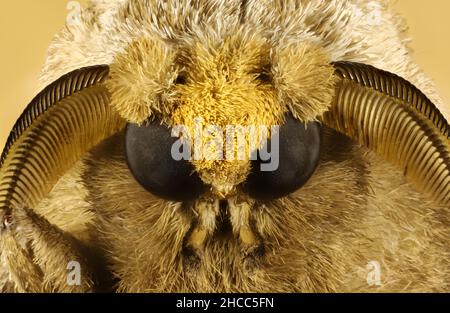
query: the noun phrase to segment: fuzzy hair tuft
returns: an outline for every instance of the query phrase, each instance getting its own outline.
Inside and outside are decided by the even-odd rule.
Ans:
[[[333,66],[330,63],[330,59],[324,51],[318,47],[308,43],[302,43],[300,44],[292,44],[278,49],[273,58],[274,67],[273,72],[275,86],[279,94],[280,102],[287,104],[297,119],[304,121],[309,121],[314,120],[328,110],[333,98],[336,79]]]
[[[112,96],[112,100],[111,104],[117,111],[124,118],[129,122],[141,124],[154,114],[161,113],[163,104],[167,101],[168,95],[168,90],[176,78],[176,72],[173,67],[175,55],[168,45],[160,39],[156,38],[142,37],[129,45],[123,53],[119,53],[110,67],[110,78],[107,82],[107,86]]]

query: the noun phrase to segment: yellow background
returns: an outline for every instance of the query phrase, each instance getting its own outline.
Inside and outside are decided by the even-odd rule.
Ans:
[[[54,34],[59,30],[65,21],[68,11],[66,7],[69,1],[63,0],[0,0],[1,7],[0,16],[0,40],[1,44],[0,59],[0,147],[2,147],[14,123],[27,104],[39,90],[37,90],[37,81],[41,67],[44,61],[47,47]],[[413,39],[414,57],[428,75],[434,79],[445,101],[450,104],[450,85],[447,81],[450,76],[450,19],[448,15],[450,4],[450,0],[395,0],[395,7],[406,19],[410,27],[410,34]],[[84,6],[87,1],[78,1]]]

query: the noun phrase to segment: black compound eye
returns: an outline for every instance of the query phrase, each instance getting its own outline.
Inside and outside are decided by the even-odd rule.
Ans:
[[[204,192],[205,186],[189,161],[185,160],[176,161],[172,156],[172,146],[179,139],[171,136],[171,131],[167,126],[163,125],[156,121],[140,126],[132,124],[128,124],[126,131],[126,156],[128,165],[135,179],[146,189],[153,194],[165,199],[175,201],[189,201],[195,199]]]
[[[286,119],[286,123],[280,127],[279,132],[278,167],[274,170],[262,170],[262,164],[273,163],[273,158],[276,157],[276,151],[269,140],[268,142],[269,152],[272,159],[267,161],[263,161],[258,151],[258,159],[252,162],[252,171],[243,186],[244,190],[253,198],[260,200],[271,200],[286,196],[302,187],[309,179],[315,171],[319,160],[321,139],[321,128],[318,122],[301,123],[290,115]]]

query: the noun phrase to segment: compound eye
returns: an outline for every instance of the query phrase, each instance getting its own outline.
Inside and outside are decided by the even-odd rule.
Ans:
[[[171,129],[157,121],[153,121],[141,126],[133,124],[127,124],[125,140],[126,140],[126,157],[129,168],[133,175],[140,185],[153,194],[164,199],[175,201],[189,201],[195,199],[204,192],[206,188],[190,162],[186,160],[177,161],[172,156],[172,146],[179,138],[171,137]]]
[[[261,159],[259,150],[257,160],[252,161],[252,170],[247,180],[243,185],[244,191],[249,194],[252,198],[260,200],[272,200],[286,196],[294,192],[303,186],[313,174],[318,164],[320,155],[321,133],[321,127],[319,123],[315,122],[310,122],[306,124],[299,121],[289,114],[286,118],[286,123],[279,128],[279,140],[278,155],[270,141],[267,143],[271,149],[270,153],[272,158],[278,157],[279,163],[277,168],[272,171],[263,171],[261,165],[270,162],[274,160],[264,161]]]

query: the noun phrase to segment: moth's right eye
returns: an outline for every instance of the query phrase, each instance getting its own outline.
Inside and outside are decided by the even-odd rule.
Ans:
[[[165,199],[175,201],[187,201],[194,200],[206,190],[205,186],[191,163],[186,160],[177,161],[172,156],[172,145],[179,139],[171,136],[171,130],[167,126],[162,124],[157,121],[153,121],[141,126],[133,124],[128,124],[126,131],[126,157],[128,165],[135,179],[146,189],[153,194]]]

